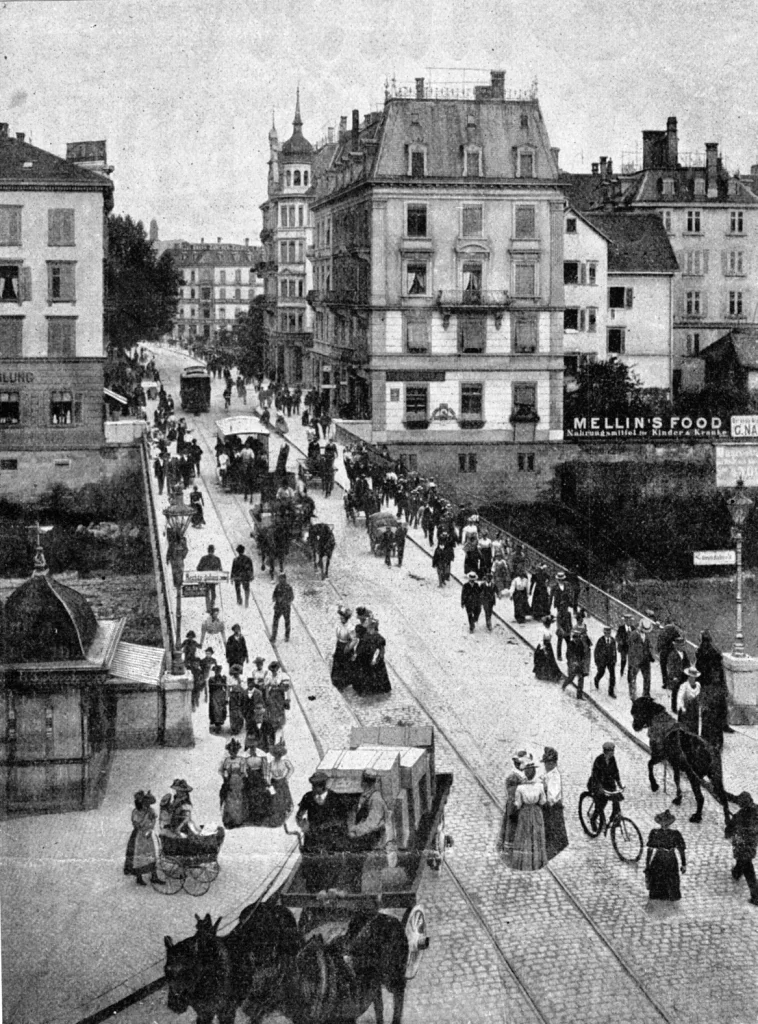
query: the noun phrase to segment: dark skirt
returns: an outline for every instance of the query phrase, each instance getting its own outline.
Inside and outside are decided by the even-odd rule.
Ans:
[[[563,850],[567,848],[569,844],[565,822],[563,804],[557,804],[552,806],[544,805],[543,810],[546,849],[548,860],[550,860]]]
[[[550,606],[550,599],[547,588],[544,584],[535,584],[531,606],[531,614],[536,619],[541,619],[549,614]]]
[[[216,687],[210,686],[209,711],[209,718],[211,726],[216,727],[221,727],[225,723],[227,711],[226,691],[224,686]]]
[[[250,825],[263,825],[270,814],[272,798],[264,781],[261,770],[249,771],[247,779],[247,820]]]
[[[537,646],[534,653],[534,673],[537,678],[544,681],[558,682],[564,680],[565,678],[558,665],[550,643],[543,643]]]
[[[229,711],[231,734],[236,735],[242,731],[244,724],[244,709],[245,699],[243,693],[237,690],[231,690],[229,696]]]
[[[681,899],[680,879],[677,855],[674,850],[656,849],[653,854],[647,873],[649,899],[671,901],[677,901]]]
[[[331,675],[332,684],[339,690],[343,690],[352,683],[353,662],[348,644],[338,640],[333,657]]]
[[[275,780],[271,781],[275,792],[270,799],[270,808],[268,816],[263,823],[266,827],[281,828],[287,820],[293,809],[293,803],[287,779]]]
[[[523,623],[530,613],[528,599],[526,590],[515,590],[513,597],[514,617],[518,623]]]
[[[382,657],[376,665],[371,666],[369,692],[376,693],[387,693],[391,691],[391,685],[385,663]]]

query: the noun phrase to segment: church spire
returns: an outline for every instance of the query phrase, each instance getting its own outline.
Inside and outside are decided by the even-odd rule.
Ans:
[[[295,116],[293,122],[293,126],[296,132],[301,131],[303,123],[300,112],[300,104],[299,87],[298,85],[296,95],[296,103]]]
[[[275,113],[272,107],[272,124],[271,128],[269,132],[269,142],[274,145],[278,143],[278,136],[275,123]]]

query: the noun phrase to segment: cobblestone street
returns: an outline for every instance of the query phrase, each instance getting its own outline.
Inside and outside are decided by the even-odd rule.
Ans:
[[[294,553],[286,569],[296,595],[291,642],[270,646],[271,581],[256,570],[250,609],[237,608],[230,583],[219,587],[223,619],[242,624],[251,654],[278,655],[292,678],[296,700],[287,727],[288,753],[298,772],[291,786],[296,803],[322,750],[346,745],[353,724],[432,723],[437,731],[437,769],[455,775],[445,823],[454,843],[439,874],[427,869],[418,897],[427,911],[431,946],[407,992],[404,1020],[408,1024],[482,1022],[572,1024],[646,1024],[652,1022],[750,1024],[758,1018],[758,912],[748,904],[745,886],[730,880],[731,846],[723,839],[723,816],[708,796],[702,825],[688,823],[695,805],[687,784],[677,823],[687,842],[687,864],[679,906],[649,904],[641,864],[624,864],[616,857],[609,838],[588,839],[580,828],[576,804],[604,739],[613,739],[626,796],[624,808],[646,838],[655,814],[671,803],[672,784],[652,795],[647,782],[647,755],[631,732],[628,697],[622,684],[617,702],[591,690],[592,700],[576,701],[573,690],[534,680],[531,647],[541,627],[530,622],[513,632],[510,600],[501,602],[493,632],[469,632],[457,582],[440,590],[419,531],[412,531],[401,569],[371,555],[365,529],[346,525],[339,488],[329,500],[314,492],[319,519],[334,523],[337,546],[328,580],[322,581],[307,559]],[[160,794],[173,774],[192,778],[203,813],[216,815],[219,764],[228,735],[209,737],[203,704],[195,718],[196,748],[117,753],[105,802],[97,813],[22,819],[4,825],[2,872],[5,1019],[17,1024],[69,1024],[161,975],[164,933],[183,938],[192,931],[194,911],[233,918],[292,850],[283,833],[245,828],[226,837],[219,880],[198,900],[141,892],[120,874],[132,791],[150,784]],[[559,750],[570,846],[543,871],[515,872],[504,864],[495,848],[504,798],[503,782],[514,750],[526,746],[538,759],[547,744]],[[385,699],[342,695],[331,685],[329,669],[339,602],[369,605],[380,621],[393,690]],[[206,529],[190,531],[189,569],[213,542],[226,570],[238,542],[251,546],[249,508],[238,495],[220,492],[213,469],[214,420],[222,414],[221,381],[215,381],[211,414],[188,419],[202,446]],[[758,741],[749,729],[727,737],[724,758],[727,790],[751,788],[758,765]],[[122,1022],[194,1021],[194,1015],[169,1014],[164,989],[116,1016]],[[174,392],[182,356],[157,349],[166,389]],[[203,602],[186,602],[183,629],[199,629]],[[288,439],[303,448],[304,430],[292,418]],[[588,631],[594,641],[603,629],[592,619]],[[280,441],[271,435],[272,463]]]

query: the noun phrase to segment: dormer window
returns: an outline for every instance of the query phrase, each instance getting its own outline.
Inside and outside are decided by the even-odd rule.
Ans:
[[[673,196],[674,194],[674,180],[669,178],[663,179],[662,195]]]
[[[426,176],[426,147],[418,145],[409,146],[408,165],[408,175],[414,178],[422,178]]]
[[[702,177],[698,177],[694,179],[694,195],[699,196],[704,196],[706,191],[705,184],[705,179]]]
[[[482,173],[482,167],[481,150],[477,147],[466,147],[464,150],[464,167],[463,171],[465,177],[479,177]]]
[[[516,169],[517,177],[524,178],[533,178],[535,175],[535,159],[534,152],[530,149],[519,149],[517,152],[517,167]]]
[[[529,125],[528,114],[520,114],[520,127],[523,129],[528,129]]]

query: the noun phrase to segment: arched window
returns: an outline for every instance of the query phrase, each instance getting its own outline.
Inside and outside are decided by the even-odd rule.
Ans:
[[[304,172],[303,170],[303,184],[304,186],[308,186],[309,182],[309,173],[306,169]]]
[[[285,174],[285,177],[286,185],[289,186],[292,184],[291,177],[291,173],[288,169]]]
[[[301,182],[301,173],[298,169],[294,171],[293,182],[294,186],[300,186]]]

